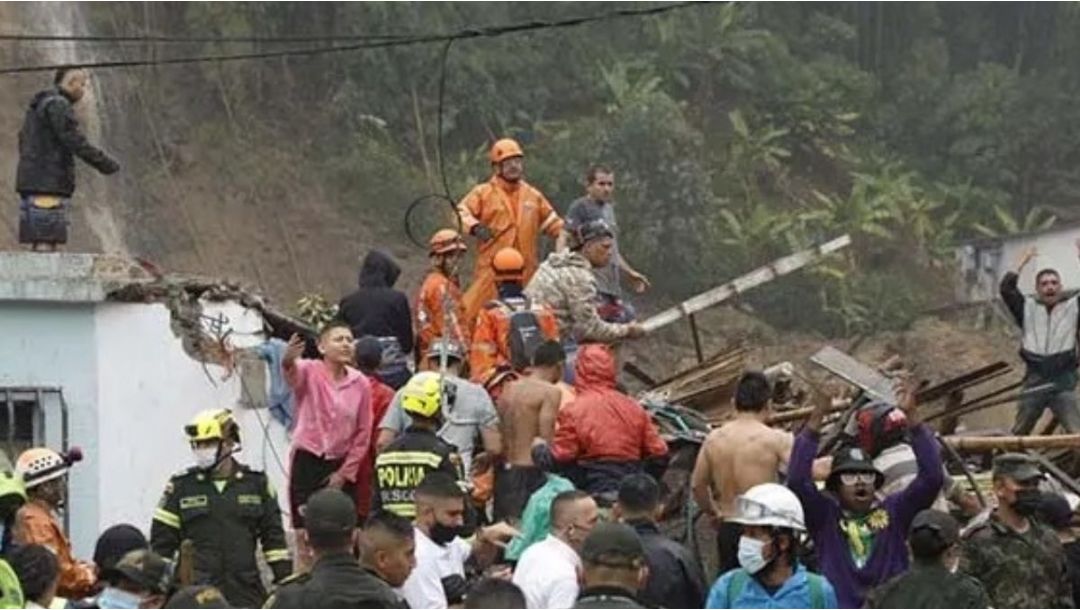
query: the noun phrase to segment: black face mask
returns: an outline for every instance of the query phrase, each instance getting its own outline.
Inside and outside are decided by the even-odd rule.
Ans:
[[[1042,501],[1042,494],[1038,489],[1028,488],[1017,490],[1015,500],[1012,505],[1012,509],[1018,514],[1022,516],[1027,517],[1034,515],[1037,511]]]
[[[464,531],[464,526],[447,526],[437,521],[431,528],[430,533],[430,537],[433,542],[440,546],[444,546],[452,541]]]

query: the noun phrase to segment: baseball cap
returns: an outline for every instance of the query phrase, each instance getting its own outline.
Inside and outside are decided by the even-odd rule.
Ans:
[[[943,547],[948,547],[958,542],[960,537],[960,527],[956,519],[947,513],[932,509],[926,509],[919,512],[913,520],[910,529],[912,534],[921,530],[928,530],[934,533]]]
[[[218,588],[208,585],[198,585],[185,587],[172,596],[165,605],[164,608],[232,608]]]
[[[356,527],[357,521],[356,507],[352,499],[341,490],[329,488],[325,488],[313,494],[308,500],[304,508],[304,519],[305,527],[310,534],[333,534],[351,531]]]
[[[172,564],[156,553],[147,549],[138,549],[129,552],[122,557],[112,569],[116,573],[154,593],[164,594],[168,591],[172,577]]]
[[[1007,477],[1019,482],[1025,482],[1034,479],[1040,479],[1044,477],[1036,461],[1028,455],[1021,453],[1006,453],[993,458],[993,477]]]
[[[597,564],[612,567],[633,567],[644,558],[644,549],[640,537],[632,527],[621,523],[601,523],[594,527],[584,541],[581,552],[581,559],[587,563]]]
[[[144,534],[135,526],[128,524],[117,524],[106,529],[98,538],[93,556],[93,560],[103,578],[107,578],[107,576],[119,560],[130,551],[149,548],[149,544]]]

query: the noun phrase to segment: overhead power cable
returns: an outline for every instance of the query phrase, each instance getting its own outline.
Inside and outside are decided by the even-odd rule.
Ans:
[[[348,42],[368,40],[382,40],[407,39],[416,35],[412,34],[337,34],[301,36],[176,36],[154,35],[73,35],[51,34],[0,34],[0,41],[27,42],[65,42],[88,43],[250,43],[271,44],[275,43]]]
[[[314,47],[273,51],[163,58],[159,59],[88,62],[74,62],[29,66],[12,66],[0,68],[0,74],[10,74],[54,71],[61,68],[76,66],[93,69],[209,63],[294,56],[312,56],[361,50],[397,47],[480,38],[491,38],[505,35],[539,30],[569,27],[624,17],[653,16],[705,3],[700,1],[690,1],[670,4],[644,9],[620,9],[596,15],[549,21],[537,20],[512,24],[465,29],[449,33],[438,33],[383,40],[366,40],[353,44],[330,47]]]

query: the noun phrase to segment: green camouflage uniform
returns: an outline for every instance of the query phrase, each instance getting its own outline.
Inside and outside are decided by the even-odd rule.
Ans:
[[[586,258],[578,252],[564,251],[550,254],[540,266],[525,289],[525,295],[533,302],[545,305],[552,309],[557,319],[562,340],[573,338],[580,342],[611,343],[628,335],[629,325],[604,322],[597,311],[598,299],[597,281],[590,264]]]
[[[867,601],[868,608],[991,608],[990,600],[980,581],[963,574],[951,574],[941,563],[914,563],[910,570],[890,580],[871,592]]]
[[[991,515],[987,520],[972,527],[965,536],[960,571],[980,581],[989,595],[993,608],[1072,608],[1072,588],[1066,570],[1066,557],[1062,546],[1055,532],[1031,517],[1028,532],[1018,533]]]

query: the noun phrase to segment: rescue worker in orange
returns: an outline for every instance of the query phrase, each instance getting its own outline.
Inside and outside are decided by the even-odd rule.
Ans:
[[[72,464],[82,458],[81,452],[74,449],[65,455],[48,448],[38,447],[25,450],[17,459],[15,470],[23,478],[29,501],[18,510],[15,520],[14,543],[21,546],[36,544],[44,546],[54,553],[57,559],[59,571],[58,575],[57,596],[69,599],[80,599],[92,594],[97,578],[93,564],[74,558],[70,541],[65,534],[57,513],[66,504],[67,476]]]
[[[491,274],[495,283],[497,296],[486,304],[477,317],[469,354],[469,368],[471,379],[476,383],[486,383],[499,368],[511,368],[516,371],[522,371],[531,364],[535,350],[548,339],[559,340],[559,329],[555,316],[550,308],[530,300],[523,293],[527,261],[516,249],[507,247],[498,251],[492,259]]]
[[[561,235],[564,223],[551,204],[541,192],[524,180],[524,154],[519,144],[511,139],[501,139],[493,144],[489,157],[495,173],[490,180],[473,188],[457,206],[465,230],[478,240],[478,251],[471,283],[464,297],[466,320],[472,322],[485,304],[496,296],[495,279],[492,272],[492,262],[497,252],[506,247],[513,247],[519,251],[525,260],[523,284],[527,284],[539,264],[537,245],[539,234],[544,233],[557,241],[557,250],[562,248]]]
[[[431,269],[425,278],[415,301],[414,320],[416,331],[416,349],[418,370],[429,370],[429,361],[426,356],[433,342],[442,339],[448,325],[448,339],[467,347],[470,335],[463,308],[461,291],[458,278],[458,270],[467,246],[458,232],[451,229],[443,229],[436,232],[429,241],[429,257],[431,261]]]

